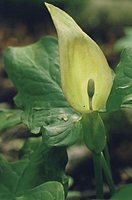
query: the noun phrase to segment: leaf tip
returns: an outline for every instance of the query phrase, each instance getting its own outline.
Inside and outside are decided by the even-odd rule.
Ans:
[[[45,1],[45,5],[50,13],[51,9],[52,4],[50,4],[46,2]]]

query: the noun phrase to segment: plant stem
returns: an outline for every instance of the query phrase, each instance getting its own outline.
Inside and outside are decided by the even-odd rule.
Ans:
[[[105,159],[103,153],[101,153],[101,158],[102,168],[105,176],[108,183],[111,195],[113,195],[115,192],[115,188],[112,176],[111,171],[106,160]]]
[[[101,158],[101,154],[99,153],[94,153],[93,151],[93,155],[94,169],[95,173],[96,185],[96,195],[97,199],[103,199],[103,186],[102,173]]]
[[[103,153],[104,151],[104,156],[111,171],[110,158],[107,142],[105,146]]]

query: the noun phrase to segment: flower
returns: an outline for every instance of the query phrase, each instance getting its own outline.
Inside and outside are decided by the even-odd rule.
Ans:
[[[97,44],[85,33],[81,29],[71,17],[66,13],[60,9],[50,4],[46,3],[48,9],[52,18],[57,31],[59,44],[60,64],[61,79],[62,87],[64,94],[66,98],[69,103],[73,108],[81,113],[87,113],[91,110],[99,110],[105,107],[106,102],[110,92],[113,81],[112,80],[112,75],[111,70],[108,65],[107,61],[103,53]],[[90,98],[89,94],[90,90],[92,94]]]

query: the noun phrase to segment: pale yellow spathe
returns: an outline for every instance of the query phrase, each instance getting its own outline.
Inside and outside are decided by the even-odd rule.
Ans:
[[[89,80],[93,78],[95,86],[95,91],[92,102],[93,110],[99,110],[105,107],[106,102],[110,92],[113,81],[112,80],[112,74],[105,57],[101,50],[98,46],[89,36],[84,33],[81,29],[70,16],[60,9],[50,4],[45,3],[50,13],[56,28],[58,35],[59,44],[60,62],[61,79],[62,87],[65,96],[70,105],[76,110],[82,113],[86,113],[89,112],[89,100],[87,92],[87,85]]]

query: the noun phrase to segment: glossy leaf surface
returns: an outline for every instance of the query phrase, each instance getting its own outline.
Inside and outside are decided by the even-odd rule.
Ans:
[[[131,200],[132,196],[132,184],[127,184],[129,185],[126,185],[120,188],[110,200]]]
[[[53,182],[49,181],[51,182],[47,182],[39,186],[34,189],[28,191],[27,193],[20,197],[17,197],[16,200],[63,200],[65,199],[63,187],[59,182],[51,181]]]
[[[20,110],[14,110],[4,109],[0,109],[0,131],[3,131],[7,129],[20,123],[21,123],[21,121],[22,111]]]
[[[23,120],[33,132],[38,133],[40,130],[40,128],[43,123],[40,118],[38,119],[42,122],[38,124],[40,125],[34,124],[34,119],[36,112],[43,110],[44,113],[48,109],[59,107],[67,106],[67,103],[64,98],[60,85],[59,63],[58,58],[59,57],[58,52],[58,46],[56,38],[49,38],[47,37],[42,39],[36,43],[25,47],[14,47],[8,48],[5,52],[5,66],[8,74],[10,78],[13,82],[18,92],[17,96],[15,97],[15,101],[18,107],[24,110]]]
[[[122,107],[127,107],[132,108],[132,48],[128,48],[124,49],[121,55],[121,59],[119,65],[117,66],[116,73],[112,89],[109,97],[107,103],[107,110],[110,111],[119,110],[121,106]]]
[[[87,147],[92,151],[97,152],[95,153],[99,153],[104,149],[106,142],[106,132],[103,121],[102,120],[98,112],[91,112],[91,113],[84,115],[82,119],[83,127],[84,141]]]
[[[13,200],[18,197],[20,197],[25,200],[27,195],[31,197],[33,192],[35,196],[38,191],[42,192],[43,186],[40,186],[43,184],[49,181],[56,181],[61,183],[59,184],[63,184],[66,193],[67,189],[68,181],[66,176],[64,172],[67,161],[67,157],[66,152],[64,148],[49,148],[40,143],[34,150],[23,159],[19,161],[11,163],[6,161],[1,155],[0,160],[0,199],[5,200]],[[48,188],[43,195],[47,195],[52,192],[51,191],[49,187],[49,191]],[[48,195],[52,197],[51,193]],[[60,193],[62,188],[59,189]],[[58,200],[58,197],[55,198]],[[59,186],[54,186],[57,187]]]
[[[17,89],[18,93],[15,99],[17,106],[23,110],[22,120],[28,127],[33,133],[40,133],[42,127],[51,132],[51,127],[59,125],[61,127],[63,127],[59,133],[64,131],[63,128],[70,132],[64,136],[69,137],[71,131],[68,124],[72,124],[72,118],[74,118],[74,122],[71,126],[74,130],[74,125],[79,127],[80,123],[78,123],[80,116],[74,111],[70,107],[64,97],[60,84],[59,58],[58,46],[57,39],[50,37],[45,37],[33,45],[29,45],[25,47],[18,47],[8,48],[5,52],[5,65],[9,76]],[[76,127],[73,135],[73,129],[72,132],[72,139],[70,137],[65,144],[66,146],[69,142],[74,143],[78,137],[76,133]],[[77,117],[72,117],[74,115]]]

